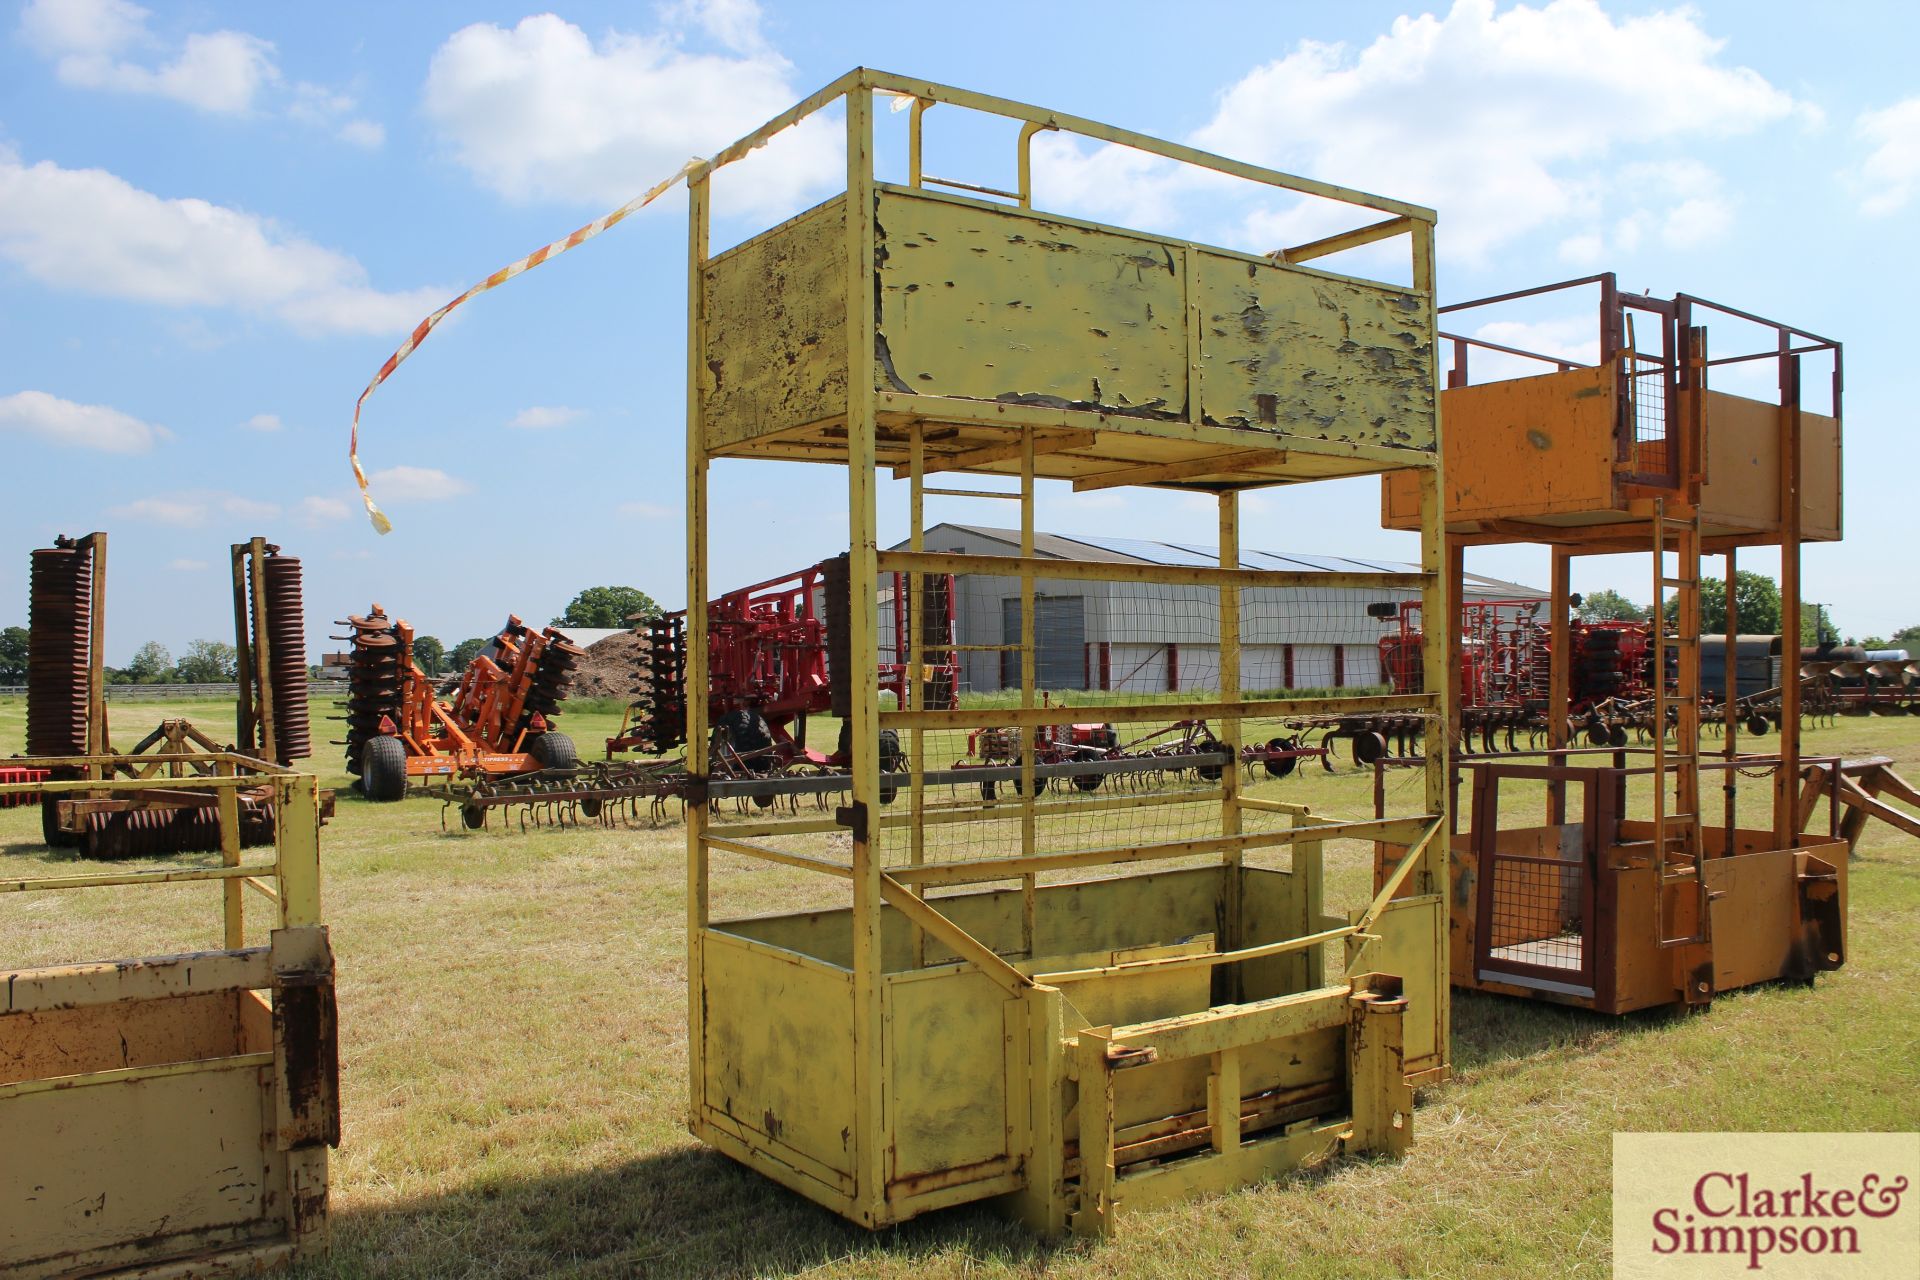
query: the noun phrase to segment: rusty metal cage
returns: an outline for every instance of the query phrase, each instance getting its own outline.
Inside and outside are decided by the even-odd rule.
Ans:
[[[691,1129],[708,1144],[857,1222],[876,1228],[942,1206],[998,1196],[1041,1232],[1107,1232],[1120,1212],[1249,1181],[1343,1150],[1401,1151],[1411,1135],[1411,1083],[1446,1074],[1444,862],[1446,733],[1426,734],[1425,786],[1412,814],[1347,821],[1310,813],[1241,779],[1241,747],[1300,717],[1388,713],[1444,724],[1448,645],[1427,647],[1425,693],[1314,698],[1242,687],[1243,597],[1305,586],[1415,591],[1434,616],[1446,613],[1440,560],[1430,210],[1286,175],[1037,107],[865,69],[852,72],[692,171],[688,458],[689,600],[706,600],[710,476],[736,457],[835,464],[847,474],[849,600],[875,602],[886,575],[986,574],[1015,581],[999,695],[928,706],[915,679],[887,706],[868,680],[847,690],[852,793],[831,817],[727,813],[729,797],[768,799],[770,783],[694,777],[688,829]],[[1035,210],[1030,142],[1052,129],[1243,179],[1255,193],[1323,201],[1354,229],[1267,255],[1246,254]],[[1163,584],[1192,590],[1217,627],[1218,687],[1096,700],[1085,655],[1052,691],[1036,645],[1038,581]],[[1242,564],[1237,495],[1256,486],[1404,471],[1422,496],[1424,559],[1416,572],[1294,572]],[[1216,555],[1186,566],[1071,562],[1035,555],[1034,497],[1044,483],[1081,493],[1140,484],[1204,496]],[[845,192],[720,254],[710,252],[711,181],[719,170],[832,107],[845,114]],[[976,111],[1017,125],[1017,190],[928,176],[923,166],[922,122],[932,112]],[[1119,794],[1096,778],[1140,767],[1126,759],[1043,763],[1047,743],[1081,729],[1123,734],[1170,721],[1207,728],[1152,768],[1180,771],[1181,786]],[[930,495],[1016,505],[1015,553],[997,556],[927,550],[923,504]],[[812,872],[831,908],[743,918],[716,914],[709,894],[743,863]],[[708,741],[705,610],[687,616],[688,742]],[[875,176],[875,99],[908,108],[905,181]],[[1367,246],[1405,248],[1412,287],[1323,269],[1333,254]],[[907,486],[910,537],[903,550],[878,549],[876,493],[887,473]],[[849,670],[873,670],[883,647],[874,609],[855,605],[842,622]],[[908,671],[951,660],[912,592],[905,629]],[[1356,905],[1329,911],[1324,890],[1342,841],[1361,842]],[[994,761],[984,772],[943,767],[960,754]]]

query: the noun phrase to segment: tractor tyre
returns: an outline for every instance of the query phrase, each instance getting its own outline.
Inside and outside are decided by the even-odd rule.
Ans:
[[[363,746],[360,788],[368,801],[387,802],[401,800],[407,791],[406,748],[400,738],[390,735],[378,735],[368,738]]]
[[[575,744],[569,735],[555,731],[549,731],[532,737],[528,744],[528,751],[543,770],[569,769],[577,764],[577,752]]]
[[[722,737],[732,751],[743,756],[752,756],[756,753],[765,752],[773,746],[772,733],[765,719],[755,710],[742,708],[722,714],[714,724],[714,732]],[[757,773],[765,771],[773,763],[764,756],[748,761],[748,768]]]
[[[879,772],[884,775],[902,772],[905,758],[902,751],[897,730],[881,730],[878,737]],[[882,783],[877,797],[882,805],[891,805],[897,797],[899,788]]]

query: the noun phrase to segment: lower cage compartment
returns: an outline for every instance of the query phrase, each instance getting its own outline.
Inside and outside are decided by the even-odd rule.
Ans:
[[[1315,878],[1267,868],[1211,866],[1042,886],[1036,891],[1031,955],[1024,946],[1021,890],[966,892],[928,899],[928,905],[1004,961],[1017,983],[957,954],[892,908],[882,914],[878,1114],[861,1116],[863,1047],[858,1044],[850,911],[831,911],[716,922],[698,938],[701,1026],[693,1131],[706,1142],[820,1203],[871,1227],[904,1220],[929,1209],[993,1197],[1043,1232],[1107,1232],[1117,1211],[1258,1180],[1332,1152],[1403,1149],[1411,1130],[1410,1064],[1438,1053],[1444,994],[1437,981],[1442,905],[1435,896],[1399,899],[1371,926],[1369,959],[1425,954],[1429,978],[1418,991],[1381,972],[1325,971]],[[1219,952],[1270,946],[1277,953],[1220,964]]]

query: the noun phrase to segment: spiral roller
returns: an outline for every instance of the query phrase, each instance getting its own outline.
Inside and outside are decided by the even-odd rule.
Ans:
[[[266,628],[271,647],[267,678],[272,691],[277,763],[286,764],[311,756],[302,568],[300,559],[276,554],[264,558],[264,581]]]

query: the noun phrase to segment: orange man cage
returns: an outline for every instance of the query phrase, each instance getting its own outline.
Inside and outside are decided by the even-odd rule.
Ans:
[[[1777,696],[1780,737],[1765,753],[1741,749],[1748,709],[1737,696],[1704,697],[1700,679],[1701,556],[1720,552],[1732,583],[1739,547],[1780,548],[1783,634],[1800,635],[1800,543],[1841,537],[1841,345],[1826,338],[1687,294],[1665,300],[1621,291],[1609,274],[1447,306],[1451,360],[1444,401],[1448,572],[1457,582],[1467,546],[1534,542],[1552,547],[1548,751],[1543,759],[1462,759],[1466,826],[1452,834],[1452,981],[1457,985],[1620,1012],[1666,1003],[1705,1004],[1717,991],[1839,967],[1845,956],[1845,847],[1823,794],[1834,795],[1838,770],[1800,757],[1800,680],[1791,662]],[[1653,727],[1642,750],[1579,752],[1568,710],[1571,669],[1569,574],[1573,556],[1624,552],[1647,556],[1654,625],[1647,660],[1651,696],[1633,717]],[[1598,335],[1588,359],[1525,350],[1491,340],[1492,320],[1557,313],[1569,300],[1598,293]],[[1415,493],[1401,476],[1383,482],[1384,523],[1417,528]],[[1709,718],[1723,733],[1717,759],[1704,759],[1699,733]],[[1830,391],[1821,413],[1804,396],[1824,372]],[[1546,799],[1544,824],[1518,814],[1540,793]],[[1740,620],[1730,608],[1725,621],[1727,651],[1734,649]],[[1765,776],[1764,788],[1743,788],[1742,776]],[[1715,388],[1716,376],[1747,394]]]

